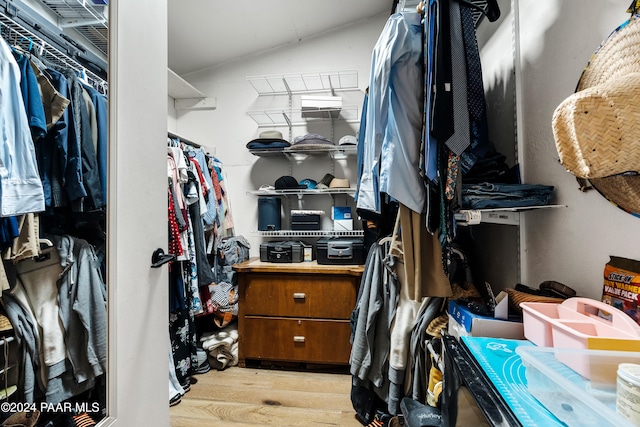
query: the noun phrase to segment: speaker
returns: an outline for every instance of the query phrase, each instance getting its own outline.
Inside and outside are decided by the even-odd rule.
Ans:
[[[281,230],[281,199],[278,197],[258,197],[258,231],[268,231]]]

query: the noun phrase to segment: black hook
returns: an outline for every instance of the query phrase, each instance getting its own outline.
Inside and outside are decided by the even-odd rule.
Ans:
[[[162,248],[158,248],[153,252],[151,262],[151,268],[157,268],[171,261],[175,260],[176,256],[172,254],[165,254]]]

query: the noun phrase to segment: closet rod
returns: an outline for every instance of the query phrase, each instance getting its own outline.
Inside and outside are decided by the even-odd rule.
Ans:
[[[106,93],[108,85],[106,81],[78,62],[24,27],[0,12],[0,31],[6,42],[10,45],[17,45],[26,51],[33,50],[36,57],[51,62],[58,66],[72,69],[78,73],[84,73],[89,83],[94,87]]]
[[[27,49],[31,46],[36,53],[47,54],[45,58],[59,65],[64,65],[78,72],[84,72],[90,81],[95,82],[93,86],[107,88],[107,65],[105,60],[97,56],[69,37],[51,23],[31,12],[18,1],[22,8],[18,8],[15,2],[9,2],[5,0],[0,0],[0,28],[3,34],[7,31],[12,32],[20,46]],[[12,40],[6,40],[11,45]]]
[[[185,144],[190,145],[196,148],[200,148],[203,147],[199,144],[195,143],[176,134],[171,132],[168,132],[168,136],[172,139],[176,139]]]
[[[10,343],[15,340],[14,336],[10,336],[6,337],[1,337],[0,340],[0,346],[5,344],[4,343],[6,342],[7,344]]]

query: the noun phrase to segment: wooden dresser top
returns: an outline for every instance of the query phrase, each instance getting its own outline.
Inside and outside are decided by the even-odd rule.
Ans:
[[[293,263],[282,263],[262,262],[256,257],[232,266],[235,271],[242,273],[250,272],[273,273],[290,273],[313,274],[345,274],[357,276],[361,276],[364,269],[364,265],[319,265],[317,261]]]

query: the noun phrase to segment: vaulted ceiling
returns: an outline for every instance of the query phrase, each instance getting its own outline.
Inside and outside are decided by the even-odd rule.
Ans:
[[[169,42],[169,68],[178,74],[182,75],[209,68],[326,33],[385,12],[390,13],[394,1],[390,0],[246,0],[239,2],[216,0],[169,0]]]

